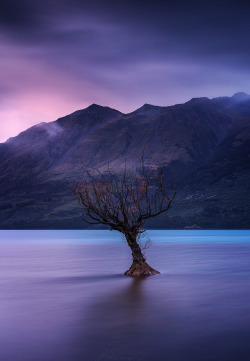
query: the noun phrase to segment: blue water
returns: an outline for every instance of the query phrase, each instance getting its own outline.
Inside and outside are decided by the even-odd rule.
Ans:
[[[181,361],[250,361],[250,231],[211,231],[189,230],[186,231],[148,231],[153,244],[146,252],[148,263],[160,271],[160,275],[141,280],[132,279],[123,276],[124,271],[129,268],[131,261],[130,249],[116,232],[104,231],[0,231],[0,361],[87,361],[110,360]]]

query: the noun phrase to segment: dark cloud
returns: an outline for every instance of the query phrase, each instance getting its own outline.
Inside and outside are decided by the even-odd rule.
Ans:
[[[0,86],[10,90],[9,104],[17,102],[30,94],[38,99],[45,93],[50,98],[56,95],[66,99],[78,99],[72,106],[72,112],[77,103],[80,107],[89,102],[95,102],[115,107],[123,111],[130,110],[146,102],[164,105],[187,100],[193,96],[207,96],[228,95],[232,92],[241,91],[250,92],[250,85],[246,82],[250,74],[250,6],[242,1],[177,1],[107,0],[1,0],[0,5],[0,43],[2,51],[0,61]],[[18,111],[21,115],[24,106],[22,102]],[[11,99],[11,94],[15,94],[16,99]]]
[[[139,0],[135,1],[112,0],[106,1],[97,0],[87,1],[75,0],[71,1],[59,0],[49,1],[15,0],[10,1],[2,0],[0,7],[0,25],[7,36],[10,36],[12,40],[26,44],[34,44],[62,49],[64,47],[67,55],[67,47],[72,51],[78,52],[82,49],[86,53],[86,48],[92,49],[96,45],[102,52],[99,57],[95,54],[97,64],[102,58],[111,62],[115,60],[114,48],[121,61],[125,58],[129,61],[129,57],[165,58],[169,59],[181,56],[187,58],[194,56],[210,57],[211,61],[231,63],[237,66],[237,62],[248,64],[250,53],[250,40],[249,36],[250,28],[250,6],[240,1],[236,2],[212,1],[208,2],[200,1],[160,1],[148,2]],[[113,27],[116,31],[115,35],[107,31],[108,26]],[[111,56],[108,60],[105,55],[110,51]],[[125,54],[120,54],[122,46]],[[125,56],[127,51],[131,52]]]
[[[37,15],[36,17],[37,10],[33,5],[31,1],[27,0],[2,0],[0,3],[0,24],[7,30],[11,31],[15,30],[18,31],[22,28],[26,30],[37,25]]]

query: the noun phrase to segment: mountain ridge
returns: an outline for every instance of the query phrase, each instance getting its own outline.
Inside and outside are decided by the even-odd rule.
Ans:
[[[104,106],[94,103],[85,108],[77,110],[65,116],[57,118],[55,121],[47,122],[42,122],[32,126],[21,132],[15,136],[9,138],[4,142],[0,143],[3,144],[17,137],[22,134],[28,130],[43,124],[61,123],[64,119],[78,115],[87,114],[92,114],[100,111],[100,110],[104,111],[108,111],[118,114],[116,115],[128,116],[142,110],[146,111],[149,109],[164,109],[171,108],[179,106],[184,106],[190,104],[205,102],[210,102],[214,101],[227,100],[227,101],[235,99],[237,103],[240,102],[250,101],[250,95],[243,92],[238,92],[232,96],[210,98],[206,97],[195,97],[184,103],[177,104],[173,105],[164,106],[154,105],[146,103],[137,109],[133,111],[128,113],[124,113],[108,106]]]
[[[78,177],[82,165],[98,167],[102,171],[108,164],[118,171],[123,169],[125,159],[129,167],[133,168],[137,166],[143,151],[149,165],[153,167],[163,165],[166,174],[171,174],[179,183],[179,198],[167,218],[169,223],[162,219],[148,226],[155,227],[185,228],[197,224],[202,228],[207,227],[226,228],[229,223],[223,215],[223,208],[234,187],[229,179],[232,174],[240,191],[244,217],[248,216],[246,209],[246,192],[249,168],[248,158],[250,146],[250,96],[244,93],[237,93],[231,97],[209,98],[194,98],[185,103],[164,107],[146,104],[132,112],[125,114],[115,109],[94,104],[49,123],[39,123],[0,145],[0,207],[2,215],[0,228],[51,228],[58,227],[79,228],[86,227],[80,221],[80,212],[68,189],[73,177]],[[214,203],[218,197],[216,208],[220,209],[220,218],[215,217],[207,204]],[[244,219],[243,224],[237,216],[234,227],[249,227],[249,219]],[[220,200],[220,196],[204,198],[210,192],[225,194]],[[196,192],[203,192],[203,198],[195,198]],[[184,213],[187,206],[190,213]]]

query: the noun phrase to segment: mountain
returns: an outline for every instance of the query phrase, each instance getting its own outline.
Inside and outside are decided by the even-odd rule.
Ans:
[[[187,227],[216,228],[250,228],[248,205],[249,195],[250,119],[250,96],[244,93],[237,93],[231,97],[209,98],[194,98],[184,104],[163,107],[146,104],[128,115],[113,109],[95,104],[50,123],[41,123],[30,128],[4,143],[0,144],[0,207],[1,213],[0,228],[83,228],[87,226],[81,221],[81,211],[70,190],[73,179],[80,177],[82,164],[103,169],[108,165],[115,170],[123,169],[125,160],[128,167],[135,168],[144,152],[148,164],[152,166],[163,166],[165,174],[172,177],[177,182],[177,197],[170,212],[150,222],[147,226],[155,228],[183,228]]]

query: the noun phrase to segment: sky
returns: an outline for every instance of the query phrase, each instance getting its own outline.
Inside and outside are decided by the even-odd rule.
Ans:
[[[111,107],[126,113],[133,111],[146,103],[165,106],[184,102],[194,97],[203,97],[230,96],[239,91],[250,93],[250,6],[242,1],[189,1],[93,0],[1,0],[0,5],[0,143],[33,125],[44,121],[48,122],[88,106],[93,103]]]

